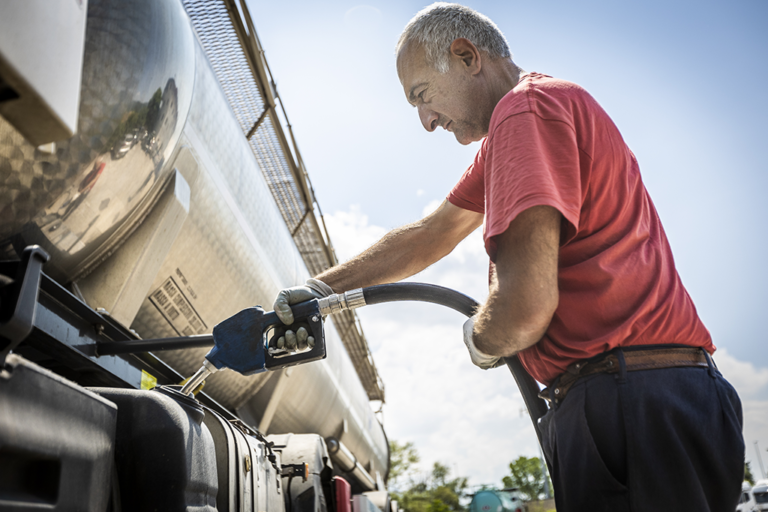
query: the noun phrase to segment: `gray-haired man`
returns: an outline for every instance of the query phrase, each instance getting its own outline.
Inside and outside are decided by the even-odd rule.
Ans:
[[[485,246],[492,263],[489,298],[465,327],[465,341],[476,366],[492,368],[500,357],[517,354],[528,371],[547,387],[552,408],[539,424],[560,510],[734,510],[738,500],[744,465],[741,404],[733,388],[721,377],[709,355],[716,349],[675,269],[671,251],[657,214],[641,180],[637,162],[610,118],[587,92],[575,84],[536,73],[526,73],[513,62],[505,38],[491,20],[461,5],[438,3],[419,12],[405,27],[397,46],[397,70],[406,95],[427,131],[445,128],[462,144],[483,140],[475,160],[436,212],[417,222],[392,231],[362,254],[319,275],[306,286],[281,291],[274,306],[286,323],[292,323],[289,305],[309,298],[399,280],[415,274],[449,253],[467,235],[483,224]]]

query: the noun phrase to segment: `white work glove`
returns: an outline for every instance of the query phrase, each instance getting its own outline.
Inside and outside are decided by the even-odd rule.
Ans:
[[[334,293],[330,286],[319,280],[311,278],[302,286],[297,286],[280,291],[273,304],[273,308],[279,319],[286,325],[290,325],[295,321],[290,305],[300,303],[309,300],[323,298]],[[277,341],[277,348],[284,348],[290,351],[314,346],[314,339],[303,326],[294,332],[288,329]]]
[[[474,344],[473,339],[474,324],[477,316],[473,316],[466,321],[463,326],[464,341],[470,354],[473,365],[474,364],[480,368],[485,370],[497,367],[503,364],[503,362],[500,357],[491,356],[480,351]]]

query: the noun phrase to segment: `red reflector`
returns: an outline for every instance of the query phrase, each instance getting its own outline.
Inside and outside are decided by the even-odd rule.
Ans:
[[[333,490],[335,505],[335,512],[351,512],[352,508],[351,498],[351,486],[344,478],[336,476],[332,478],[333,484]]]

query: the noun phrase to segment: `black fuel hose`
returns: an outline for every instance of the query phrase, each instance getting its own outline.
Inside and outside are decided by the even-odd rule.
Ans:
[[[451,289],[436,285],[421,283],[395,283],[372,286],[362,289],[366,305],[400,301],[416,301],[434,303],[448,307],[468,317],[473,316],[480,304],[470,297]],[[547,406],[544,400],[538,396],[539,390],[538,384],[524,368],[517,355],[503,358],[516,382],[524,400],[538,438],[541,444],[541,434],[538,427],[538,421],[547,411]]]
[[[378,304],[399,301],[416,301],[434,303],[448,307],[468,317],[472,317],[479,306],[477,301],[457,291],[437,285],[422,283],[395,283],[372,286],[362,289],[366,305]]]

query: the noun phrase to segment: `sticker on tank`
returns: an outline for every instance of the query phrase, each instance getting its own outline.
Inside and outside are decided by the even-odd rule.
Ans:
[[[173,276],[169,276],[158,289],[151,293],[149,298],[152,303],[160,312],[172,327],[176,330],[179,335],[187,336],[205,333],[208,328],[196,311],[176,281]]]

